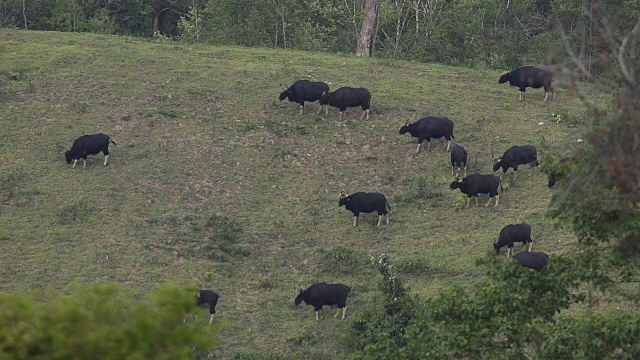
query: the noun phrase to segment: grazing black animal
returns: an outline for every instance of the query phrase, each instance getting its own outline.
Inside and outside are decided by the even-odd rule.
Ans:
[[[552,75],[549,71],[531,66],[523,66],[510,72],[504,73],[499,79],[500,84],[504,83],[508,81],[510,85],[518,87],[520,91],[520,95],[519,99],[522,101],[525,97],[525,91],[527,87],[537,88],[544,87],[545,93],[544,102],[548,101],[549,92],[553,93],[553,97],[555,100],[555,95],[554,88],[552,84]]]
[[[81,136],[75,140],[71,148],[65,152],[65,157],[68,164],[73,160],[74,162],[72,168],[75,168],[77,161],[81,158],[84,160],[83,169],[86,168],[86,160],[88,155],[97,154],[102,151],[105,157],[104,166],[108,165],[109,152],[108,147],[110,142],[117,145],[108,135],[100,133],[101,134],[87,135]]]
[[[338,120],[342,119],[347,108],[348,107],[354,107],[361,106],[363,111],[360,119],[361,121],[366,114],[367,121],[369,118],[369,111],[371,99],[371,93],[365,88],[360,88],[342,87],[333,92],[325,92],[320,99],[320,104],[327,104],[339,108]]]
[[[498,176],[491,174],[482,175],[477,173],[465,177],[464,179],[460,179],[456,178],[450,185],[450,190],[459,189],[468,196],[467,207],[469,209],[471,197],[475,197],[476,203],[478,206],[478,194],[489,194],[489,199],[485,206],[487,208],[494,197],[496,198],[494,207],[498,206],[499,201],[498,186],[502,192],[502,185]]]
[[[279,98],[281,101],[287,98],[292,102],[297,102],[300,106],[300,115],[302,115],[304,110],[304,101],[313,102],[319,100],[324,92],[329,92],[329,86],[323,82],[314,82],[304,79],[295,82],[292,86],[288,88],[284,86]],[[320,113],[323,107],[325,108],[325,113],[329,112],[328,111],[326,104],[320,103],[317,113]]]
[[[199,306],[205,305],[205,304],[209,306],[210,317],[209,320],[209,325],[211,325],[214,319],[214,315],[216,312],[215,308],[219,298],[219,295],[215,292],[211,290],[200,290],[196,295],[196,304]],[[186,315],[184,321],[186,323]],[[197,320],[197,314],[196,316],[196,322]]]
[[[354,221],[353,225],[354,227],[358,225],[358,219],[361,212],[366,213],[377,212],[379,216],[377,226],[380,226],[383,214],[386,216],[386,225],[389,225],[389,215],[386,207],[388,203],[384,195],[377,193],[358,192],[348,195],[342,190],[339,200],[339,206],[343,206],[354,214]]]
[[[530,268],[535,270],[539,272],[547,265],[549,258],[547,254],[543,252],[538,252],[522,251],[515,254],[515,259],[518,263],[524,267]]]
[[[305,290],[300,289],[298,294],[295,299],[295,305],[299,305],[303,300],[306,304],[314,306],[316,321],[323,316],[321,312],[324,305],[332,306],[333,305],[337,305],[337,311],[334,317],[337,317],[341,308],[342,310],[342,319],[344,319],[346,315],[346,303],[347,297],[351,290],[349,287],[343,284],[329,284],[322,282],[311,285],[311,286]]]
[[[418,145],[416,153],[419,153],[422,142],[426,139],[428,143],[428,151],[431,151],[431,138],[439,138],[444,137],[448,141],[446,151],[449,150],[451,143],[451,139],[455,139],[453,132],[454,123],[447,118],[425,117],[413,123],[409,123],[409,121],[403,126],[401,128],[399,132],[401,134],[409,133],[414,137],[418,137]]]
[[[507,258],[511,252],[513,255],[513,245],[515,242],[519,242],[523,243],[523,249],[528,243],[530,252],[533,240],[531,238],[531,226],[526,223],[520,223],[518,224],[513,224],[505,226],[501,231],[497,240],[493,244],[494,249],[498,255],[502,247],[507,246]]]
[[[529,145],[523,145],[521,146],[515,145],[506,150],[503,155],[494,160],[493,171],[497,171],[502,167],[503,172],[500,176],[501,181],[509,168],[514,168],[514,180],[517,175],[517,170],[519,165],[529,164],[530,168],[530,172],[529,176],[535,176],[533,168],[539,165],[537,158],[537,150],[535,146]]]
[[[557,173],[552,173],[549,175],[548,182],[548,188],[550,188],[554,186],[557,181],[558,180],[562,178],[563,176]],[[571,158],[570,157],[566,157],[560,160],[559,159],[559,164],[565,164],[571,160]]]
[[[461,169],[464,168],[464,176],[466,176],[466,170],[468,158],[468,154],[466,149],[458,144],[455,144],[452,148],[451,153],[451,157],[452,175],[454,175],[454,167],[458,167],[455,176],[457,179]]]

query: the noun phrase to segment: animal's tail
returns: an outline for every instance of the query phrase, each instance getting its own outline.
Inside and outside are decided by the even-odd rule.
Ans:
[[[347,287],[348,293],[348,294],[351,293],[351,288],[350,287],[345,285]]]
[[[391,211],[391,207],[386,198],[385,197],[385,202],[386,204],[389,208]]]
[[[117,146],[117,145],[109,136],[109,141],[115,145]]]
[[[453,133],[453,131],[452,129],[451,136],[454,140],[455,138],[455,137]]]

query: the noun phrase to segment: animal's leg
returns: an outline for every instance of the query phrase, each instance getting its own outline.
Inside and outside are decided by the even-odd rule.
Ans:
[[[533,241],[529,242],[529,251],[531,251],[532,247],[532,242]]]
[[[503,171],[503,172],[500,176],[500,181],[502,181],[504,176],[506,172],[507,171]]]
[[[421,141],[419,139],[418,144],[416,151],[416,154],[419,153],[421,145]]]
[[[341,110],[338,115],[338,119],[339,121],[343,119],[344,117],[344,111]]]
[[[521,89],[520,94],[519,100],[522,101],[525,99],[525,91],[522,91]]]
[[[369,120],[369,115],[370,109],[367,109],[366,112],[366,120]]]
[[[543,102],[544,103],[546,103],[548,100],[549,92],[545,92],[545,96]]]
[[[323,107],[323,105],[319,105],[319,107],[316,113],[316,114],[320,114]]]
[[[475,196],[476,206],[479,206],[478,200],[478,196],[477,195]]]
[[[353,225],[355,228],[358,224],[358,216],[354,216],[354,221]]]
[[[507,257],[510,257],[510,252],[511,254],[512,255],[513,255],[512,252],[513,252],[513,248],[512,247],[508,247],[507,252]]]
[[[214,314],[211,314],[210,316],[209,325],[211,325],[214,319]]]
[[[364,117],[366,113],[365,109],[364,111],[363,109],[360,119],[361,121]],[[367,118],[368,120],[368,115]]]
[[[490,197],[488,201],[485,205],[485,207],[488,207],[491,202],[493,198],[494,197]]]
[[[382,219],[382,215],[379,215],[379,217],[377,225],[379,227],[381,223]]]
[[[323,105],[325,110],[325,115],[328,115],[328,105]]]
[[[340,319],[344,319],[346,315],[346,305],[342,310],[342,318]]]
[[[389,213],[385,214],[386,218],[386,224],[388,227],[389,223],[389,214],[387,214]]]
[[[448,140],[447,142],[447,146],[446,151],[448,152],[450,148],[451,142],[451,140]]]
[[[338,318],[337,317],[339,314],[341,309],[339,308],[335,309],[337,310],[334,316],[334,318]]]
[[[300,105],[300,115],[303,115],[304,107],[304,105]]]
[[[454,166],[452,163],[451,171],[451,175],[454,175]],[[457,178],[457,173],[456,176]]]
[[[471,198],[469,196],[468,198],[466,209],[467,208],[471,207],[470,206],[470,202]]]
[[[87,168],[86,167],[87,161],[86,159],[83,159],[83,169]]]
[[[496,195],[495,197],[496,199],[494,207],[497,207],[499,202],[499,195]]]
[[[78,161],[78,159],[75,159],[72,167],[74,170],[76,166],[76,164]]]
[[[319,311],[315,311],[316,322],[317,321],[319,321]]]
[[[431,143],[429,138],[428,143],[428,152],[432,151],[431,150]]]
[[[104,166],[107,166],[108,164],[109,155],[105,155]]]
[[[467,167],[465,163],[464,170],[464,177],[466,177],[466,171]]]
[[[514,169],[514,182],[517,178],[517,169],[518,168]]]

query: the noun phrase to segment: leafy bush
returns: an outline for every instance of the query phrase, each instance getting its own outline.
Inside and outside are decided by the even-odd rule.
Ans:
[[[196,307],[192,289],[183,288],[173,283],[166,283],[140,300],[128,289],[116,284],[100,285],[89,289],[75,288],[69,296],[53,291],[29,294],[0,294],[0,359],[89,359],[98,357],[102,359],[192,359],[195,351],[210,351],[218,341],[217,335],[220,325],[183,325],[184,313]]]

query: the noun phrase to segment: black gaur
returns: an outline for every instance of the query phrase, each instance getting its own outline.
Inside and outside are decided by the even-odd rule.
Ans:
[[[524,267],[533,269],[539,272],[547,265],[550,256],[543,252],[520,251],[515,255],[515,259],[520,265]]]
[[[407,122],[404,126],[402,126],[399,132],[401,134],[410,133],[414,137],[418,137],[418,145],[416,153],[419,153],[422,142],[426,139],[428,143],[428,151],[431,151],[431,138],[440,138],[444,137],[447,141],[447,146],[446,151],[449,150],[451,143],[451,139],[455,139],[453,132],[454,123],[448,118],[428,117],[420,119],[414,123]]]
[[[545,93],[544,102],[548,101],[549,92],[553,93],[553,97],[555,100],[555,95],[554,88],[552,84],[552,75],[549,71],[531,66],[523,66],[510,72],[504,73],[499,79],[500,84],[507,82],[512,86],[518,87],[520,91],[520,95],[519,99],[522,101],[525,97],[525,91],[527,87],[536,88],[544,87]]]
[[[458,178],[460,170],[464,167],[464,176],[466,176],[466,170],[468,158],[468,154],[466,149],[458,144],[455,144],[452,148],[451,153],[451,157],[452,175],[454,175],[454,167],[457,167],[457,170],[454,177]]]
[[[517,170],[519,165],[529,164],[530,168],[530,172],[529,176],[535,176],[534,168],[540,164],[537,159],[537,150],[535,146],[529,145],[523,145],[521,146],[515,145],[506,150],[503,155],[494,159],[493,170],[494,172],[501,168],[502,168],[503,172],[500,176],[501,181],[509,168],[514,168],[514,180],[517,176]]]
[[[507,253],[507,257],[509,257],[510,253],[513,254],[513,244],[520,241],[523,245],[523,249],[528,243],[530,252],[533,241],[531,237],[531,227],[528,223],[523,223],[507,225],[501,231],[497,240],[492,243],[497,256],[499,253],[501,248],[505,246],[508,248]]]
[[[209,325],[211,325],[214,319],[214,315],[216,312],[216,307],[219,297],[217,293],[211,290],[199,290],[196,294],[196,304],[199,306],[208,305],[209,309],[210,316],[209,321]],[[197,315],[195,315],[195,319],[197,322]],[[186,315],[184,321],[186,323]]]
[[[377,226],[380,226],[382,220],[382,216],[386,215],[386,225],[389,225],[389,215],[386,207],[388,203],[384,195],[379,193],[374,193],[358,192],[348,195],[342,190],[339,200],[339,206],[343,206],[354,214],[354,221],[353,225],[354,227],[358,225],[358,218],[360,213],[370,213],[376,211],[379,216]]]
[[[300,115],[302,115],[304,110],[304,101],[313,102],[319,100],[323,93],[329,92],[329,86],[323,82],[314,82],[304,79],[295,82],[292,86],[288,87],[284,86],[279,98],[281,101],[287,98],[292,102],[297,102],[300,106]],[[328,113],[327,105],[320,103],[317,113],[321,111],[324,105],[325,113]]]
[[[104,166],[108,165],[109,152],[108,148],[110,142],[117,145],[108,135],[101,133],[100,134],[86,135],[81,136],[74,141],[72,146],[69,150],[65,151],[65,157],[68,164],[73,160],[74,162],[72,168],[75,168],[77,161],[82,158],[83,160],[83,169],[86,168],[86,160],[88,155],[93,155],[101,152],[105,155]]]
[[[346,303],[347,297],[351,290],[348,286],[339,283],[333,284],[329,284],[322,282],[311,285],[311,286],[305,290],[300,289],[298,294],[295,299],[295,305],[299,305],[303,300],[306,304],[314,306],[316,321],[322,318],[322,308],[325,304],[329,306],[336,305],[337,307],[337,311],[334,317],[337,317],[342,308],[342,319],[344,319],[346,315]]]
[[[450,185],[450,190],[459,189],[468,196],[467,207],[469,209],[471,197],[475,197],[476,203],[478,206],[478,194],[489,194],[489,199],[485,206],[487,208],[494,197],[496,198],[494,207],[498,206],[499,200],[498,187],[502,192],[502,185],[498,176],[491,174],[482,175],[477,173],[465,177],[464,179],[460,179],[456,178]]]
[[[360,106],[363,111],[360,119],[361,121],[366,114],[367,121],[369,118],[369,112],[371,100],[371,93],[365,88],[360,88],[342,87],[333,92],[326,92],[321,96],[320,101],[321,104],[327,104],[339,108],[338,120],[340,120],[344,117],[344,113],[348,107],[355,107]]]

